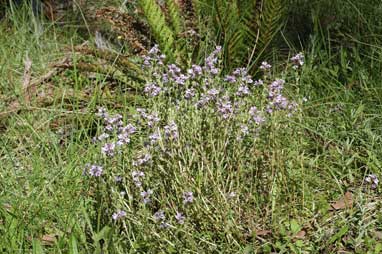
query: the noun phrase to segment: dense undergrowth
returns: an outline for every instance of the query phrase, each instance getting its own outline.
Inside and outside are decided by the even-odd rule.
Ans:
[[[166,59],[156,46],[143,57],[134,57],[130,63],[142,70],[138,78],[128,81],[114,78],[115,71],[83,72],[83,59],[89,60],[91,56],[80,56],[75,46],[83,42],[80,35],[73,28],[63,28],[51,23],[40,23],[21,11],[0,23],[0,65],[0,251],[4,253],[380,253],[382,249],[381,189],[377,179],[381,177],[382,139],[382,84],[380,79],[382,58],[378,32],[371,20],[369,27],[374,33],[360,32],[371,36],[367,37],[352,36],[352,46],[340,43],[348,34],[333,35],[331,28],[319,27],[306,41],[303,55],[291,49],[287,58],[277,55],[248,75],[245,68],[225,72],[224,45],[221,49],[214,41],[201,59],[183,66]],[[28,81],[27,58],[31,62],[33,77],[38,78],[50,70],[49,64],[69,55],[73,58],[67,68],[30,90],[24,88],[34,80]],[[122,54],[118,53],[111,67],[115,67]],[[340,24],[345,26],[347,19]]]

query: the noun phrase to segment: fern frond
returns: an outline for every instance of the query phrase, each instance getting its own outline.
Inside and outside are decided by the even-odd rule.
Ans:
[[[155,0],[140,0],[140,5],[142,10],[151,29],[156,40],[159,44],[162,49],[169,58],[173,59],[174,54],[173,49],[174,48],[175,36],[173,31],[167,24],[165,15],[162,11],[160,7]]]
[[[184,29],[184,23],[182,19],[181,12],[179,7],[175,1],[176,0],[166,0],[166,5],[170,19],[170,21],[176,35],[180,34]]]

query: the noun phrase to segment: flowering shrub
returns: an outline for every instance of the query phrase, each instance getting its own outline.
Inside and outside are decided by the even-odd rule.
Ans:
[[[177,245],[176,241],[195,239],[201,249],[213,247],[215,241],[246,241],[244,236],[253,230],[252,216],[259,212],[254,206],[266,208],[272,195],[266,194],[277,177],[277,173],[272,165],[270,148],[277,150],[277,136],[288,132],[289,121],[299,110],[298,104],[284,96],[283,91],[288,79],[293,83],[298,69],[303,63],[303,56],[299,54],[278,78],[272,79],[271,64],[264,62],[260,68],[263,73],[263,79],[253,80],[245,68],[238,68],[228,75],[222,75],[219,66],[219,56],[221,48],[217,47],[206,59],[203,67],[195,64],[185,71],[174,64],[164,65],[165,57],[156,45],[143,60],[143,68],[147,74],[147,82],[143,90],[148,99],[145,108],[135,108],[123,115],[113,114],[104,108],[99,108],[97,115],[100,121],[98,134],[93,140],[98,153],[94,155],[94,161],[85,167],[84,173],[87,177],[97,216],[106,225],[114,225],[127,239],[149,243],[151,238],[163,240],[163,246]],[[253,200],[252,192],[264,192],[264,200]],[[232,235],[219,234],[228,228],[235,233]],[[183,242],[182,247],[196,249],[190,245]]]

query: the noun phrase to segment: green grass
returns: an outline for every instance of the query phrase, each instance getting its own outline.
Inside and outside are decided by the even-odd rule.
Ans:
[[[371,45],[366,54],[356,48],[352,51],[343,49],[333,52],[325,47],[327,42],[321,39],[312,41],[306,53],[306,63],[297,81],[291,72],[283,72],[281,60],[275,64],[274,77],[286,76],[287,95],[297,100],[307,97],[308,101],[302,104],[301,112],[290,118],[280,115],[272,119],[270,124],[257,141],[247,140],[247,145],[234,141],[237,122],[223,123],[212,116],[206,117],[182,100],[179,111],[168,98],[141,100],[128,99],[123,84],[113,86],[101,77],[89,78],[76,70],[71,70],[39,88],[40,95],[49,97],[47,103],[39,104],[37,99],[27,104],[22,95],[22,82],[25,54],[32,60],[33,75],[37,77],[48,70],[48,63],[62,57],[64,48],[78,42],[78,36],[48,23],[37,29],[34,24],[27,24],[31,17],[20,16],[10,24],[5,22],[0,24],[0,33],[7,35],[0,38],[0,86],[0,114],[9,111],[13,101],[18,101],[21,106],[18,112],[0,115],[0,252],[5,253],[281,253],[337,253],[341,250],[350,253],[380,253],[382,248],[381,186],[372,191],[364,181],[366,175],[373,173],[382,178],[382,83],[380,79],[382,56],[380,47]],[[106,106],[114,113],[121,113],[126,121],[131,119],[136,107],[144,107],[158,111],[163,119],[162,126],[170,119],[175,119],[179,127],[180,141],[169,148],[165,157],[158,148],[153,154],[155,163],[145,167],[146,179],[143,187],[154,189],[153,206],[141,206],[138,191],[131,180],[132,163],[151,131],[141,128],[124,155],[107,161],[99,153],[100,145],[92,144],[91,139],[102,132],[102,126],[94,114],[96,106]],[[95,162],[105,164],[104,182],[83,176],[84,164]],[[330,204],[337,201],[348,191],[353,193],[353,208],[331,211]],[[172,227],[163,230],[152,220],[152,213],[163,207]],[[111,215],[117,209],[125,209],[128,216],[121,222],[112,222]],[[182,192],[194,191],[195,201],[188,206],[182,205]],[[179,209],[187,215],[185,224],[177,225],[172,215]],[[123,175],[123,185],[112,185],[114,175]],[[123,190],[127,192],[128,199],[122,198],[118,193]],[[237,196],[229,200],[226,194],[235,191]],[[75,96],[85,91],[88,96]],[[253,98],[253,103],[264,102]]]

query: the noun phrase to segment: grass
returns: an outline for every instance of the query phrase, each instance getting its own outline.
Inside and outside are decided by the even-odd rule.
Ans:
[[[284,77],[287,81],[285,91],[288,97],[300,101],[301,111],[289,118],[282,113],[271,118],[257,140],[247,139],[243,142],[235,141],[239,127],[237,121],[224,122],[211,111],[202,112],[195,109],[174,90],[173,97],[161,96],[144,100],[128,99],[123,84],[113,86],[100,76],[89,78],[75,69],[66,71],[64,75],[39,88],[39,97],[48,96],[47,103],[39,104],[37,98],[28,103],[23,99],[22,82],[26,53],[32,61],[33,76],[39,76],[48,69],[47,63],[62,58],[64,47],[79,41],[77,35],[47,23],[40,28],[28,22],[30,17],[20,16],[10,24],[5,22],[0,25],[1,33],[7,35],[0,38],[1,63],[0,88],[0,113],[8,111],[15,99],[21,106],[18,112],[0,115],[0,249],[5,253],[288,253],[380,253],[382,248],[382,227],[380,186],[373,191],[365,181],[365,177],[371,173],[381,177],[382,138],[382,86],[379,75],[382,61],[380,47],[371,45],[366,54],[362,49],[330,51],[324,39],[313,40],[306,52],[306,62],[299,76],[294,76],[295,72],[285,71],[281,61],[276,62],[270,79]],[[136,169],[130,165],[142,151],[147,151],[146,142],[151,130],[141,126],[122,155],[107,159],[100,154],[101,144],[92,144],[92,138],[103,133],[103,123],[94,114],[98,106],[107,106],[111,113],[122,113],[124,121],[135,123],[132,119],[137,107],[144,107],[152,111],[157,111],[162,119],[158,126],[163,135],[163,126],[174,119],[178,126],[180,140],[169,144],[162,140],[156,149],[150,151],[153,163],[144,166],[145,178],[143,188],[153,188],[152,205],[141,205],[140,189],[135,187],[130,174]],[[86,162],[103,164],[105,172],[102,178],[84,177],[83,172]],[[170,228],[164,229],[153,218],[153,214],[163,208]],[[332,208],[347,192],[352,192],[351,207],[342,206],[337,210]],[[260,108],[266,101],[258,91],[256,96],[247,99]],[[114,222],[111,217],[120,208],[128,213],[123,220]],[[183,204],[184,191],[193,191],[194,203]],[[173,216],[177,210],[185,215],[185,224],[179,225]],[[124,177],[122,184],[114,184],[116,175]],[[173,104],[175,98],[180,100],[179,108]],[[86,91],[87,96],[75,96]],[[120,191],[126,192],[126,197],[121,196]],[[308,102],[301,103],[304,96]]]

